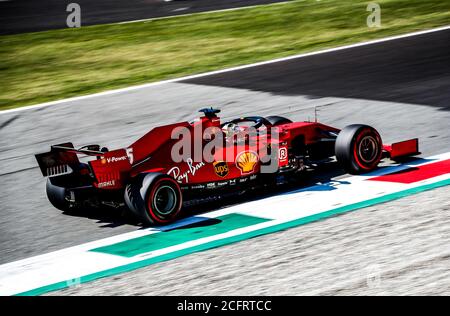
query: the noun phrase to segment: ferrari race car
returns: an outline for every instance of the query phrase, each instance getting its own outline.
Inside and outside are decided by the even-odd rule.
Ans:
[[[184,122],[152,128],[149,132],[126,148],[112,150],[96,145],[90,145],[75,149],[72,143],[53,145],[50,151],[35,155],[42,174],[48,178],[46,188],[48,199],[54,207],[64,211],[70,211],[85,207],[107,206],[128,209],[140,219],[144,225],[166,225],[178,218],[185,202],[208,196],[237,192],[259,185],[277,185],[279,178],[295,177],[302,171],[313,168],[325,161],[335,158],[342,168],[349,173],[358,174],[374,171],[382,158],[396,159],[418,154],[418,138],[383,146],[380,134],[371,126],[356,124],[350,125],[341,130],[315,121],[295,122],[280,116],[261,117],[257,116],[241,117],[223,123],[217,115],[221,110],[208,108],[200,110],[204,115],[192,122]]]

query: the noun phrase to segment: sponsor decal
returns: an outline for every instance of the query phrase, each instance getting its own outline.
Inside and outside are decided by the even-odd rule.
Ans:
[[[278,151],[278,156],[280,161],[286,161],[288,157],[288,151],[286,147],[280,147]]]
[[[248,178],[251,180],[255,180],[257,177],[257,175],[252,175]]]
[[[228,185],[228,181],[220,181],[222,182],[217,182],[217,186],[220,187],[222,187]]]
[[[212,189],[216,188],[216,183],[212,182],[213,183],[207,183],[206,188],[208,189]]]
[[[258,154],[252,151],[245,151],[240,153],[239,153],[236,158],[236,165],[240,170],[242,175],[243,174],[247,174],[253,172],[256,165],[259,159]]]
[[[109,180],[111,181],[101,182],[97,184],[98,188],[102,188],[106,187],[115,186],[115,180]]]
[[[247,177],[243,178],[241,178],[239,179],[239,183],[243,183],[246,182],[248,182],[246,181],[250,179]]]
[[[229,172],[229,168],[227,163],[223,161],[213,162],[214,170],[217,176],[222,177],[222,178],[227,176]]]
[[[177,182],[182,183],[189,183],[190,177],[191,176],[195,176],[198,170],[202,168],[205,164],[204,162],[194,163],[192,159],[188,158],[186,162],[188,169],[182,173],[179,167],[174,167],[170,169],[167,173],[169,175],[173,177]]]
[[[237,181],[236,179],[233,179],[229,181],[229,184],[232,185],[236,185]]]
[[[112,163],[123,161],[128,159],[128,156],[122,156],[118,157],[113,157],[103,158],[101,161],[102,164],[109,163],[107,164]]]
[[[197,185],[193,185],[192,184],[191,189],[204,189],[205,187],[205,185],[201,184],[195,184]]]
[[[281,167],[285,167],[289,165],[288,153],[288,149],[284,142],[281,147],[278,148],[278,166]]]

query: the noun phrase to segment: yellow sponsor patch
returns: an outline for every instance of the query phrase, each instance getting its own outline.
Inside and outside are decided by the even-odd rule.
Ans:
[[[229,168],[227,163],[223,161],[219,161],[213,163],[215,173],[220,177],[222,177],[222,178],[227,176],[229,172]]]
[[[243,174],[252,173],[258,161],[258,156],[255,152],[251,151],[245,151],[240,153],[239,153],[237,157],[236,158],[236,166],[240,169]]]

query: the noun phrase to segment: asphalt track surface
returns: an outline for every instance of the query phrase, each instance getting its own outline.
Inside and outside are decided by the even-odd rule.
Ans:
[[[176,1],[152,0],[129,0],[125,1],[121,0],[78,0],[74,1],[70,0],[8,0],[6,1],[0,1],[0,34],[9,34],[40,31],[52,29],[67,28],[66,20],[69,13],[65,11],[69,3],[79,3],[81,10],[81,26],[137,20],[193,13],[234,8],[279,2],[284,2],[287,0],[180,0]]]
[[[449,186],[442,188],[313,223],[234,244],[152,265],[139,270],[56,291],[48,295],[217,295],[368,295],[450,295],[450,250],[448,246],[450,239],[450,201],[444,197],[450,194]]]
[[[2,188],[0,192],[0,264],[139,229],[133,222],[114,212],[99,211],[82,214],[62,214],[50,206],[45,197],[45,185],[32,154],[48,150],[48,145],[70,140],[76,144],[99,143],[111,148],[126,146],[153,126],[194,118],[199,108],[211,105],[221,108],[224,118],[253,114],[267,115],[281,114],[296,120],[313,118],[313,106],[322,106],[318,116],[322,122],[339,127],[358,122],[372,125],[380,131],[385,143],[420,136],[423,156],[448,152],[450,148],[450,56],[450,31],[447,30],[403,39],[245,69],[227,73],[69,102],[54,106],[0,115],[0,181]],[[317,253],[330,249],[343,249],[356,253],[365,253],[364,245],[371,244],[375,235],[377,242],[373,249],[378,249],[383,260],[380,264],[388,269],[391,263],[401,262],[414,268],[421,264],[428,268],[430,275],[448,265],[448,242],[442,243],[448,235],[448,189],[444,188],[394,202],[308,225],[312,239],[316,229],[326,229],[327,222],[338,220],[340,224],[329,226],[347,231],[350,236],[361,236],[358,242],[332,238],[326,234],[317,234],[312,245]],[[186,279],[188,271],[183,268],[187,261],[201,259],[206,272],[220,261],[231,266],[242,245],[236,244],[219,249],[159,264],[159,274],[152,274],[148,286],[162,282],[167,278],[183,280],[188,288],[204,287],[203,278],[220,288],[231,291],[224,275],[216,280],[207,273]],[[261,275],[269,276],[278,260],[288,263],[290,254],[302,256],[302,248],[292,247],[292,234],[287,231],[276,234],[275,242],[267,242],[271,235],[244,242],[266,250],[264,254],[254,251],[248,251],[248,261],[240,261],[241,269],[234,272],[241,275],[260,257],[280,257],[259,266]],[[403,227],[404,238],[395,240],[389,234],[373,232],[359,235],[354,234],[371,228],[369,217],[354,214],[370,214],[375,211],[388,226]],[[349,263],[355,267],[368,267],[374,262],[381,262],[362,255]],[[245,281],[240,293],[264,294],[272,293],[260,288],[245,288]],[[449,276],[441,273],[439,287],[448,294]],[[327,262],[315,257],[316,272],[327,266]],[[324,172],[323,178],[343,176],[340,172]],[[433,242],[418,238],[416,234],[423,230]],[[418,216],[429,209],[433,219]],[[145,288],[136,289],[135,294],[148,293]],[[324,278],[330,282],[336,281],[332,274]],[[302,271],[286,269],[285,273],[291,274]],[[408,239],[416,240],[418,244],[408,243]],[[289,293],[289,287],[279,293]],[[345,279],[345,273],[338,276]],[[405,248],[405,252],[395,251]]]

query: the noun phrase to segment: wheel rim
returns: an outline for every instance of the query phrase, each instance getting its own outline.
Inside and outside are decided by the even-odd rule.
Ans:
[[[176,209],[177,203],[177,198],[176,191],[172,187],[167,185],[163,185],[157,189],[154,195],[153,203],[156,211],[162,215],[168,215]]]
[[[368,135],[363,138],[359,143],[358,148],[358,153],[361,160],[365,163],[370,163],[374,161],[377,158],[378,154],[378,148],[376,139],[372,136]]]

